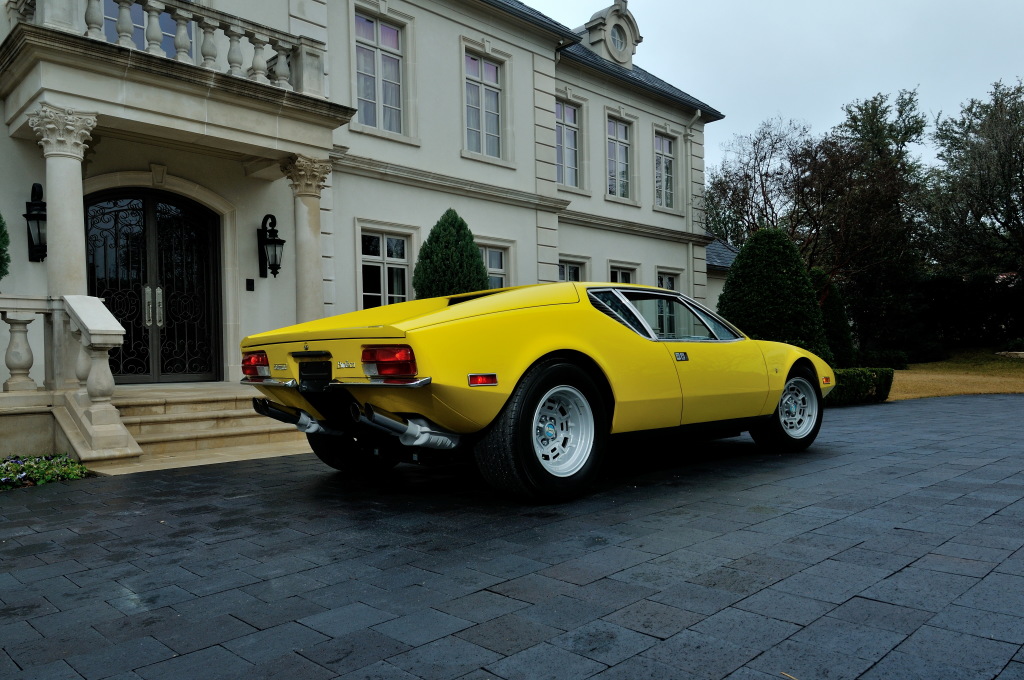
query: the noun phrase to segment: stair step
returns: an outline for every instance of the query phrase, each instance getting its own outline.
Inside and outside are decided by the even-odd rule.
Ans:
[[[90,470],[102,476],[127,474],[140,472],[206,465],[312,453],[304,437],[299,441],[255,445],[233,446],[189,452],[170,453],[156,456],[143,456],[138,460],[129,462],[119,461],[99,461],[89,465]]]
[[[135,439],[142,448],[144,458],[148,456],[211,449],[294,441],[306,441],[305,436],[293,426],[264,419],[265,423],[258,425],[239,427],[228,427],[193,431],[189,430],[135,435]]]
[[[184,429],[191,431],[204,431],[221,430],[225,428],[247,426],[248,422],[253,422],[258,426],[270,422],[249,407],[245,409],[178,412],[149,415],[127,415],[122,417],[122,422],[134,436],[143,435],[180,432]]]
[[[112,400],[123,416],[163,415],[167,414],[252,409],[252,396],[236,396],[212,395],[204,397],[131,398],[124,398]]]

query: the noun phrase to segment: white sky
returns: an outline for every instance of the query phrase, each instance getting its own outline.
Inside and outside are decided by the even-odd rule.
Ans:
[[[722,158],[722,145],[738,134],[750,134],[760,122],[777,115],[809,122],[814,133],[823,133],[843,119],[842,105],[883,92],[894,96],[901,89],[917,88],[920,108],[932,122],[936,114],[955,115],[969,98],[986,99],[994,81],[1014,84],[1024,73],[1024,0],[703,0],[629,0],[628,7],[636,20],[643,40],[634,56],[634,63],[727,115],[725,119],[705,127],[707,164],[717,164]],[[583,25],[594,13],[610,5],[613,0],[523,0],[529,5],[572,29]]]

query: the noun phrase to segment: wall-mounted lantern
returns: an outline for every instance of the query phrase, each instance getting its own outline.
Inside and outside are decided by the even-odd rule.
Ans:
[[[279,238],[276,228],[276,216],[267,213],[263,219],[261,226],[257,231],[260,278],[267,278],[269,271],[275,278],[280,270],[283,256],[283,247],[286,241]]]
[[[31,200],[26,203],[26,213],[23,215],[27,223],[28,237],[29,262],[42,262],[46,257],[47,252],[46,213],[46,203],[42,200],[43,196],[42,184],[34,183],[31,189]]]

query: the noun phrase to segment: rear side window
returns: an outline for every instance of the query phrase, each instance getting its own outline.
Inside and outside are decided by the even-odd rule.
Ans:
[[[588,294],[594,307],[645,337],[649,337],[649,333],[637,317],[631,307],[627,304],[612,290],[591,290]]]

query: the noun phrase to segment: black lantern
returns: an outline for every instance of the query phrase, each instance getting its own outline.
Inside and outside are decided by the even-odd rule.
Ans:
[[[43,196],[42,184],[34,183],[31,190],[31,200],[26,203],[26,212],[23,216],[26,220],[28,233],[29,262],[42,262],[46,257],[47,251],[46,216],[46,203],[42,200]]]
[[[278,233],[276,229],[276,216],[267,213],[263,219],[261,226],[257,231],[260,278],[267,278],[268,270],[275,278],[280,270],[285,240],[278,238]]]

